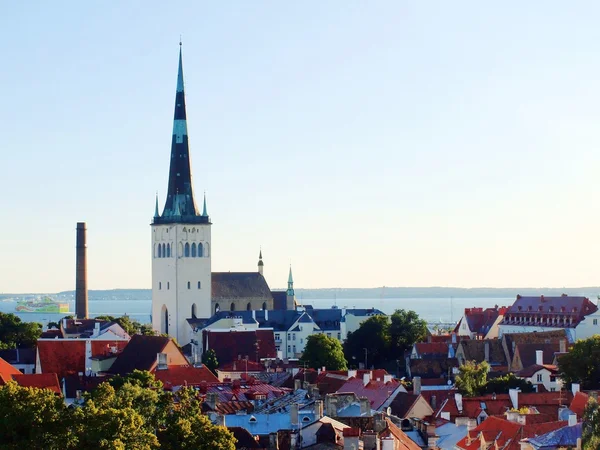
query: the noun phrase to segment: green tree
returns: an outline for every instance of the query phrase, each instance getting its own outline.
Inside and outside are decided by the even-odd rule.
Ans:
[[[583,389],[596,389],[600,388],[600,335],[595,335],[587,339],[578,340],[567,354],[561,356],[558,361],[559,369],[561,373],[561,377],[565,383],[580,383]]]
[[[136,334],[151,335],[156,335],[150,324],[142,324],[138,321],[133,319],[126,315],[120,317],[116,317],[108,315],[101,315],[95,317],[95,319],[108,321],[115,322],[123,328],[125,332],[132,336]]]
[[[64,448],[72,441],[68,430],[69,419],[68,411],[62,398],[56,395],[50,390],[20,387],[15,382],[11,381],[0,387],[0,449],[22,449],[26,448],[35,449],[40,448],[52,450]]]
[[[42,325],[34,322],[22,322],[20,318],[14,314],[10,313],[0,313],[0,349],[6,349],[30,347],[34,347],[42,332]]]
[[[390,324],[387,316],[381,315],[377,315],[371,317],[362,323],[356,331],[349,333],[343,347],[346,358],[353,366],[365,361],[365,353],[368,367],[373,366],[377,367],[389,360],[394,358],[390,356]]]
[[[427,336],[428,331],[426,321],[420,318],[416,312],[402,309],[394,311],[390,319],[389,331],[390,335],[390,348],[391,354],[394,359],[403,359],[406,351],[411,349],[415,343],[424,341]]]
[[[160,430],[158,434],[161,449],[170,450],[234,450],[236,441],[231,432],[224,427],[213,425],[206,416],[202,414],[201,404],[198,400],[196,391],[190,387],[184,387],[177,392],[171,412],[167,417],[165,427]]]
[[[482,394],[487,393],[489,394],[494,393],[499,394],[504,393],[508,393],[510,389],[514,389],[518,388],[521,392],[526,393],[534,392],[535,390],[534,386],[529,382],[523,379],[516,377],[512,372],[503,376],[488,380],[480,393]]]
[[[325,367],[329,370],[343,370],[347,369],[347,364],[341,343],[335,338],[329,337],[322,333],[311,335],[307,338],[305,348],[302,355],[301,362],[306,364],[310,367],[316,369],[321,367]]]
[[[212,373],[216,375],[216,371],[219,365],[219,364],[216,353],[213,349],[208,349],[210,350],[205,351],[202,356],[202,364],[204,364]]]
[[[154,375],[151,372],[134,369],[134,371],[124,376],[116,375],[110,378],[107,382],[116,389],[120,389],[124,384],[128,383],[145,388],[160,389],[164,386],[160,380],[156,380]]]
[[[490,367],[488,363],[484,361],[484,362],[477,363],[473,361],[468,361],[459,368],[459,375],[457,375],[455,382],[457,388],[461,394],[467,397],[472,397],[480,394],[484,390],[487,383],[487,374]]]
[[[598,450],[600,447],[600,407],[597,400],[592,397],[590,397],[586,406],[583,418],[582,440],[583,450]]]

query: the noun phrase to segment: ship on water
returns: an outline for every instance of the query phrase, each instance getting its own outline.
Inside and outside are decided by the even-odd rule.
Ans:
[[[37,299],[29,300],[22,300],[17,303],[15,310],[16,312],[47,313],[69,313],[69,304],[57,302],[48,296]]]

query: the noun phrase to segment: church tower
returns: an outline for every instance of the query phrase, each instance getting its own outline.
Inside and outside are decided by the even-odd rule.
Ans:
[[[157,196],[153,221],[151,225],[152,233],[152,326],[157,331],[175,337],[181,346],[190,343],[190,327],[186,320],[190,318],[209,318],[211,314],[211,224],[206,208],[206,197],[204,197],[203,210],[201,214],[194,199],[187,128],[181,46],[180,42],[179,61],[174,118],[167,197],[162,213],[160,215]]]

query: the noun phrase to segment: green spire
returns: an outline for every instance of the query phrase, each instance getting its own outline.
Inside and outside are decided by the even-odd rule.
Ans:
[[[203,210],[202,216],[204,217],[208,217],[207,210],[206,198],[206,194],[204,193]]]
[[[155,208],[154,218],[158,218],[160,217],[159,212],[158,197],[158,193],[156,193],[156,197]]]
[[[294,281],[293,283],[292,269],[290,264],[290,266],[288,279],[288,283],[287,296],[293,296],[295,295],[293,285]]]

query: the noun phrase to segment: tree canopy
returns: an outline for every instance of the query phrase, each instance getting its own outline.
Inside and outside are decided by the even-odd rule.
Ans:
[[[219,365],[219,364],[216,353],[214,349],[210,349],[203,353],[202,358],[202,362],[212,373],[216,375],[216,371]]]
[[[375,315],[364,321],[356,331],[349,333],[344,346],[344,352],[347,360],[353,365],[357,365],[361,362],[367,361],[367,366],[373,366],[377,367],[390,361],[404,359],[404,353],[416,343],[424,340],[427,335],[427,323],[419,317],[417,313],[401,309],[395,311],[389,318],[383,315]]]
[[[321,367],[325,367],[329,370],[343,370],[347,369],[347,364],[341,343],[335,338],[329,337],[322,333],[312,335],[307,338],[305,348],[301,360],[301,362],[312,368],[316,369]]]
[[[73,408],[66,407],[61,397],[48,390],[21,387],[12,381],[0,387],[0,424],[0,449],[42,448],[52,450],[58,449],[79,450],[92,448],[116,450],[136,450],[165,449],[234,450],[235,438],[226,428],[214,425],[202,414],[200,402],[194,389],[185,386],[174,395],[157,388],[158,384],[152,375],[146,372],[138,372],[129,377],[122,377],[117,388],[107,382],[101,383],[94,391],[85,395],[83,404]]]
[[[578,340],[567,354],[561,355],[558,361],[559,369],[563,381],[568,384],[575,383],[580,383],[582,389],[596,389],[600,388],[600,335],[595,335],[587,339]]]
[[[583,418],[582,440],[583,450],[596,450],[600,448],[600,406],[597,400],[592,397],[590,397],[586,406]]]
[[[456,386],[460,393],[467,397],[495,393],[497,394],[508,393],[510,389],[518,388],[523,392],[534,392],[534,386],[529,382],[517,377],[512,373],[488,380],[487,378],[490,366],[486,361],[482,362],[468,361],[459,368],[459,375],[455,378]]]
[[[34,322],[23,322],[17,315],[10,313],[0,313],[0,350],[5,349],[34,347],[42,332],[42,325]]]
[[[95,317],[95,319],[102,320],[112,321],[117,323],[130,335],[138,334],[149,335],[156,335],[150,324],[142,324],[138,321],[133,319],[126,315],[120,317],[116,317],[108,315],[103,315]]]

